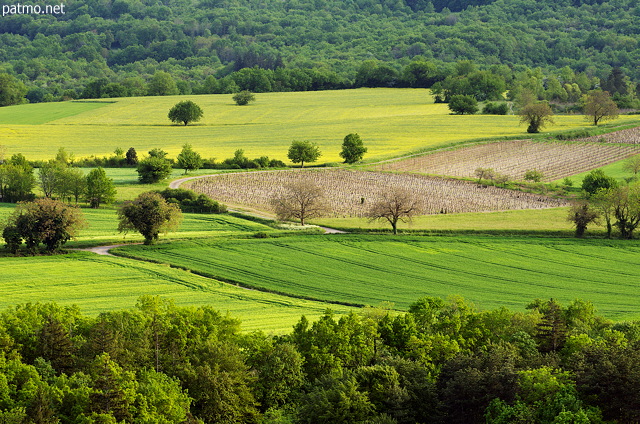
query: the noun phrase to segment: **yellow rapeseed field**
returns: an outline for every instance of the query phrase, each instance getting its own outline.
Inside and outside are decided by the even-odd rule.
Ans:
[[[133,146],[141,155],[156,147],[164,148],[172,158],[178,154],[183,144],[189,143],[205,157],[220,160],[233,156],[234,150],[243,149],[249,158],[265,156],[286,161],[287,148],[293,140],[308,140],[318,143],[323,153],[319,163],[340,161],[339,153],[344,136],[355,131],[362,137],[369,150],[364,159],[382,159],[436,145],[471,139],[526,134],[517,116],[489,116],[485,115],[459,116],[450,115],[446,104],[434,104],[429,91],[424,89],[387,89],[379,88],[336,91],[256,94],[256,102],[246,106],[235,106],[230,95],[200,95],[111,99],[104,105],[71,102],[13,106],[0,109],[0,144],[5,146],[8,154],[21,152],[30,159],[45,159],[53,157],[60,146],[80,157],[111,155],[116,148],[128,149]],[[185,127],[171,124],[167,117],[168,111],[176,102],[188,99],[195,101],[204,111],[203,120]],[[585,126],[586,122],[581,115],[555,117],[556,124],[546,129],[552,131]],[[638,118],[625,116],[616,121],[621,123]]]

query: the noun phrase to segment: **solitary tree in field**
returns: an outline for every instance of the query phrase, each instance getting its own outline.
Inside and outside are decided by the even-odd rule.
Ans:
[[[546,102],[540,102],[536,103],[530,103],[524,106],[519,113],[521,118],[519,122],[528,124],[527,133],[538,133],[542,128],[548,124],[553,124],[553,120],[552,118],[553,112],[550,107]]]
[[[479,167],[475,169],[474,173],[478,178],[478,184],[480,184],[481,183],[483,179],[492,179],[495,172],[492,168],[487,168]]]
[[[245,90],[235,94],[233,97],[234,102],[239,106],[246,105],[251,102],[256,100],[255,99],[255,95],[249,91]]]
[[[177,123],[182,123],[186,126],[191,122],[198,122],[203,115],[202,109],[196,104],[192,101],[188,100],[186,101],[182,101],[173,106],[168,113],[168,117],[172,122]]]
[[[201,155],[193,150],[191,144],[184,144],[182,150],[177,157],[177,163],[178,167],[184,169],[186,174],[191,170],[197,170],[202,166],[203,162]]]
[[[315,162],[321,155],[319,148],[316,144],[309,141],[293,141],[288,151],[288,158],[294,163],[301,163],[301,168],[303,167],[305,162]]]
[[[571,206],[567,219],[575,224],[576,229],[575,236],[579,238],[583,237],[588,225],[595,221],[599,216],[598,212],[593,209],[588,202],[579,202],[581,203],[576,203]]]
[[[586,119],[593,122],[596,127],[601,121],[612,120],[618,118],[619,110],[616,104],[613,100],[608,92],[600,90],[593,90],[583,97],[583,109]]]
[[[391,225],[393,230],[393,234],[397,234],[397,226],[398,222],[409,222],[413,216],[420,214],[423,208],[422,200],[403,188],[396,188],[388,192],[383,194],[382,199],[374,203],[369,210],[366,215],[371,220],[387,220]]]
[[[279,220],[299,219],[302,226],[305,225],[305,220],[324,215],[327,211],[326,201],[323,196],[323,190],[313,182],[307,181],[297,181],[288,186],[285,192],[274,197],[269,201]]]
[[[364,155],[367,151],[367,148],[363,146],[363,141],[357,133],[352,133],[345,136],[342,146],[342,150],[339,155],[343,158],[345,163],[352,164],[361,160]]]
[[[139,231],[145,238],[144,244],[148,245],[153,244],[158,240],[160,232],[165,232],[175,230],[179,225],[182,219],[182,213],[177,205],[168,203],[160,194],[153,192],[147,192],[140,195],[132,201],[127,201],[118,209],[117,213],[119,220],[118,230],[121,232],[131,230]]]

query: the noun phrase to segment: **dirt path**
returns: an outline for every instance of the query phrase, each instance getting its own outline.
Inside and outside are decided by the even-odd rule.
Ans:
[[[208,175],[204,175],[188,177],[181,178],[173,181],[169,184],[169,188],[176,189],[180,187],[184,183],[191,180],[195,179],[215,176],[221,174],[212,174]],[[228,211],[236,213],[246,215],[263,219],[273,220],[272,216],[263,215],[259,213],[243,211],[229,208]],[[347,232],[340,230],[332,228],[320,226],[325,232],[325,234],[343,234]],[[280,172],[278,171],[253,171],[256,172]]]
[[[133,245],[138,244],[142,244],[140,243],[131,243],[127,244],[120,244],[104,246],[99,246],[90,248],[76,249],[69,249],[71,250],[86,251],[95,253],[99,255],[112,256],[116,256],[109,252],[111,249],[123,246]]]

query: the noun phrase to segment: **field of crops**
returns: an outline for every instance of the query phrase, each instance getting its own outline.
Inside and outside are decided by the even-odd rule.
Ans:
[[[413,157],[402,160],[387,162],[377,165],[375,169],[387,171],[415,172],[460,177],[473,177],[476,168],[491,168],[500,173],[508,175],[511,180],[522,180],[526,171],[536,169],[543,173],[545,181],[552,181],[600,167],[640,153],[640,145],[627,145],[616,143],[581,142],[575,143],[545,142],[526,140],[516,140],[474,145],[458,149],[441,151],[422,156]]]
[[[26,302],[56,302],[62,305],[78,305],[85,314],[94,315],[104,311],[132,308],[141,295],[155,295],[174,300],[178,306],[208,305],[242,320],[244,330],[261,330],[287,333],[303,314],[316,317],[322,314],[330,305],[248,290],[161,265],[123,258],[99,256],[91,253],[80,252],[61,256],[17,258],[2,258],[2,275],[0,287],[0,308]],[[349,309],[335,304],[332,308],[340,313]]]
[[[326,300],[375,305],[385,302],[393,302],[397,308],[405,309],[420,296],[440,296],[461,295],[483,309],[505,306],[519,311],[534,298],[553,298],[565,302],[578,298],[592,301],[600,313],[612,319],[640,318],[640,243],[623,241],[482,237],[437,237],[333,235],[260,239],[178,242],[159,245],[150,249],[134,246],[117,249],[126,254],[181,266],[202,273],[270,290]]]
[[[450,115],[446,104],[434,104],[427,89],[358,89],[352,90],[294,93],[265,93],[256,95],[256,102],[244,107],[236,106],[229,95],[147,97],[115,99],[115,103],[105,104],[67,102],[42,105],[23,105],[0,108],[0,134],[9,154],[20,152],[30,159],[47,159],[54,156],[60,146],[80,157],[111,155],[116,148],[127,149],[132,146],[141,154],[155,147],[163,147],[174,159],[184,143],[189,143],[205,157],[220,160],[233,156],[234,150],[243,149],[249,158],[265,156],[287,161],[287,150],[292,140],[309,140],[318,143],[323,153],[320,163],[341,161],[339,153],[344,136],[354,132],[359,133],[368,149],[367,159],[379,159],[425,148],[469,139],[508,136],[524,134],[526,128],[519,124],[518,116]],[[194,100],[204,111],[203,121],[186,127],[172,124],[167,117],[168,110],[177,102],[186,99]],[[581,115],[555,117],[556,125],[547,128],[552,131],[584,127],[586,123]],[[634,116],[623,116],[616,122],[621,124],[637,120]]]
[[[382,194],[390,191],[397,187],[404,187],[419,197],[424,199],[426,214],[492,211],[518,209],[533,209],[563,206],[565,201],[544,196],[490,187],[482,187],[476,184],[464,181],[440,179],[417,175],[354,171],[333,169],[334,170],[302,170],[259,172],[220,175],[193,180],[185,185],[195,191],[204,193],[217,200],[231,204],[237,204],[261,210],[270,210],[269,200],[286,191],[286,187],[297,181],[308,181],[321,187],[324,191],[326,202],[330,211],[329,216],[340,217],[353,216],[357,217],[364,216],[372,204],[381,198]]]

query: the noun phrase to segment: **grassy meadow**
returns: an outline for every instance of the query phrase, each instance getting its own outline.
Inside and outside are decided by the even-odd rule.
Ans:
[[[527,135],[517,116],[470,115],[450,116],[447,104],[434,104],[428,89],[386,89],[380,88],[336,91],[256,94],[256,103],[241,107],[234,104],[230,95],[202,95],[109,99],[115,103],[81,103],[71,102],[13,106],[0,109],[0,133],[8,154],[22,152],[28,159],[47,159],[54,156],[60,146],[80,157],[111,155],[116,148],[127,149],[134,146],[140,155],[155,147],[164,148],[172,158],[178,154],[183,144],[189,143],[205,157],[220,160],[233,156],[234,150],[243,149],[248,157],[267,156],[285,161],[288,148],[292,140],[308,140],[318,143],[323,154],[318,162],[338,162],[341,143],[346,134],[356,132],[362,137],[368,149],[366,160],[377,160],[444,144],[479,138]],[[203,120],[187,127],[171,124],[167,117],[168,110],[177,102],[186,99],[194,100],[204,111]],[[581,115],[554,117],[556,124],[545,130],[554,131],[583,127],[588,125]],[[635,116],[622,116],[615,124],[620,125],[637,120]]]
[[[536,298],[553,298],[565,303],[577,298],[592,301],[600,313],[611,319],[625,319],[640,318],[640,299],[637,295],[640,284],[640,242],[632,241],[476,236],[436,237],[349,235],[323,235],[266,239],[197,240],[161,244],[153,247],[129,246],[116,249],[121,254],[187,268],[197,273],[271,291],[329,301],[369,305],[391,302],[399,309],[405,309],[418,298],[425,295],[446,298],[451,295],[461,295],[483,309],[491,309],[504,306],[514,310],[522,310],[527,303]]]
[[[85,314],[94,315],[107,311],[132,308],[141,295],[155,295],[174,300],[178,306],[191,306],[208,305],[241,320],[243,329],[247,331],[260,329],[267,332],[288,333],[302,315],[316,318],[329,307],[339,313],[345,313],[349,308],[342,306],[302,300],[244,289],[163,265],[116,257],[100,256],[85,251],[56,256],[1,258],[2,276],[0,287],[0,308],[21,303],[36,302],[56,302],[62,305],[78,305]]]

